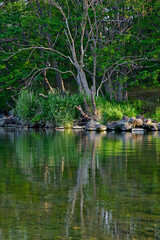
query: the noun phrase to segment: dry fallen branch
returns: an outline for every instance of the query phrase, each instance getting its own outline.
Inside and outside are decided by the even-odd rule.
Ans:
[[[93,87],[91,89],[91,102],[92,106],[89,107],[87,102],[85,98],[84,99],[85,109],[87,113],[86,113],[83,111],[81,106],[79,105],[80,106],[76,106],[76,110],[77,108],[81,114],[85,119],[89,121],[92,120],[97,121],[98,119],[97,113],[96,106],[94,98]]]
[[[85,114],[80,105],[78,106],[80,107],[76,106],[76,110],[77,108],[81,114],[85,119],[90,120],[92,119],[86,114]]]

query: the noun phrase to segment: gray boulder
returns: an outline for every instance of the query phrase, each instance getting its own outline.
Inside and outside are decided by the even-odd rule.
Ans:
[[[54,128],[55,127],[53,123],[51,123],[48,121],[46,121],[45,128]]]
[[[22,120],[17,120],[17,127],[24,127],[25,126],[25,122]]]
[[[115,130],[120,131],[131,131],[133,127],[133,124],[129,123],[129,121],[120,120],[117,124],[115,128]]]
[[[105,125],[107,126],[107,131],[114,131],[117,125],[117,121],[111,121],[113,122],[109,122]]]
[[[10,128],[16,128],[18,126],[15,124],[6,124],[5,127]]]
[[[159,123],[158,121],[157,126],[158,131],[160,131],[160,121]]]
[[[1,119],[0,120],[0,127],[4,127],[5,123],[5,120],[7,119],[3,118]]]
[[[107,129],[108,128],[104,125],[98,124],[100,125],[96,127],[96,131],[100,131],[98,132],[102,131],[106,131]]]
[[[135,117],[131,117],[129,120],[129,123],[133,124],[133,122],[134,122],[136,118]]]
[[[158,131],[158,127],[156,123],[147,124],[145,123],[144,122],[143,127],[146,131]]]
[[[93,120],[91,120],[86,124],[85,129],[87,131],[96,131],[96,128],[99,127],[100,124],[97,122]]]
[[[9,117],[5,117],[5,124],[17,124],[17,119],[13,116]]]
[[[122,118],[123,121],[129,121],[131,119],[129,117],[124,115]]]
[[[31,122],[28,122],[27,125],[28,128],[34,128],[34,126],[35,124]]]
[[[20,123],[19,119],[13,116],[9,117],[4,117],[0,119],[0,127],[16,127],[16,125],[20,125]]]

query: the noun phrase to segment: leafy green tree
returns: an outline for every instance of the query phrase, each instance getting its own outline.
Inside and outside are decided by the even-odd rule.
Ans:
[[[48,79],[49,73],[52,71],[56,72],[54,76],[63,95],[64,92],[64,86],[62,74],[64,79],[70,77],[82,92],[90,95],[90,87],[93,86],[94,94],[98,95],[108,93],[110,98],[120,101],[126,98],[126,92],[128,87],[134,84],[159,84],[159,27],[160,23],[159,12],[160,7],[158,0],[147,1],[113,0],[103,1],[79,0],[67,1],[62,0],[58,1],[54,0],[48,1],[43,0],[31,1],[20,1],[1,2],[0,17],[0,40],[1,54],[0,67],[1,77],[0,84],[2,96],[4,101],[15,94],[23,87],[41,88],[53,91],[54,79]]]
[[[159,31],[159,2],[154,0],[154,5],[148,1],[109,1],[102,4],[104,4],[103,8],[105,11],[103,15],[103,20],[101,26],[101,31],[99,37],[101,41],[98,49],[97,47],[98,61],[97,67],[99,68],[98,75],[99,83],[98,92],[102,89],[108,93],[111,99],[113,98],[120,101],[126,98],[126,91],[128,87],[134,84],[145,84],[144,80],[147,68],[150,72],[150,83],[158,83],[159,67],[159,59],[158,54],[159,50],[159,38],[157,34]],[[141,81],[140,80],[140,75],[142,76]],[[153,79],[156,78],[156,81]]]

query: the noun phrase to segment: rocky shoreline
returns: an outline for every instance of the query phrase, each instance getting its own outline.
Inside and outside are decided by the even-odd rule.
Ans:
[[[97,122],[96,124],[94,121],[90,121],[85,127],[86,130],[90,131],[95,129],[97,131],[105,131],[103,130],[110,131],[160,131],[160,122],[158,123],[155,122],[155,121],[148,118],[144,118],[143,116],[138,115],[135,119],[135,117],[128,118],[130,117],[124,116],[123,116],[121,120],[117,121],[108,122],[106,125],[102,125],[98,124],[96,127]],[[106,126],[106,130],[105,128]]]
[[[121,120],[117,121],[114,121],[106,123],[106,125],[102,125],[99,123],[93,120],[91,120],[82,126],[80,125],[76,125],[72,127],[72,129],[77,130],[83,129],[87,131],[138,131],[160,131],[160,122],[158,122],[158,123],[153,120],[149,118],[145,118],[142,116],[138,115],[137,117],[132,117],[130,118],[126,116],[123,116]],[[0,115],[0,127],[5,128],[41,128],[60,129],[64,129],[64,127],[56,127],[53,123],[47,122],[39,122],[33,123],[29,121],[24,121],[13,115],[9,116]]]

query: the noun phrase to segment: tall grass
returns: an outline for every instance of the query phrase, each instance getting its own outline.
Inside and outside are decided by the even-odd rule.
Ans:
[[[105,101],[103,98],[99,97],[96,101],[97,108],[99,113],[101,116],[101,122],[104,124],[109,121],[119,120],[121,119],[123,115],[125,115],[129,117],[135,116],[140,113],[140,105],[131,103],[133,104],[127,102],[123,102],[119,103],[115,102]]]
[[[18,115],[21,119],[32,119],[39,110],[40,108],[40,103],[33,91],[23,90],[19,96],[17,101],[15,110]]]
[[[46,121],[54,122],[57,126],[64,125],[62,126],[68,127],[72,125],[74,121],[80,117],[80,113],[76,110],[76,105],[80,105],[83,106],[83,98],[84,96],[80,94],[75,94],[71,95],[67,92],[65,96],[60,95],[58,92],[52,93],[51,93],[47,95],[48,99],[45,99],[38,96],[33,92],[30,92],[26,90],[19,95],[16,106],[16,112],[21,119],[27,119],[33,122]]]
[[[66,127],[72,126],[74,122],[80,118],[80,112],[76,109],[76,105],[80,105],[84,110],[84,103],[83,101],[84,95],[78,94],[74,94],[70,95],[68,92],[64,97],[57,92],[48,94],[46,99],[37,96],[34,92],[25,90],[19,95],[16,106],[16,111],[20,118],[24,119],[28,119],[33,122],[46,121],[54,122],[58,126],[62,125]],[[96,104],[100,122],[104,124],[110,121],[117,120],[121,119],[124,114],[130,117],[135,116],[140,113],[140,103],[121,103],[111,102],[104,99],[99,96],[96,100]],[[91,100],[86,98],[89,105],[91,104]],[[157,110],[157,116],[160,116],[160,111]]]
[[[49,108],[48,109],[48,114],[44,109],[45,115],[48,115],[48,119],[54,121],[57,126],[60,125],[67,127],[71,126],[75,120],[79,118],[79,113],[76,108],[76,105],[83,105],[83,95],[79,94],[75,94],[71,95],[68,93],[65,94],[65,96],[60,95],[57,93],[53,94],[49,94],[48,97],[48,104]]]

